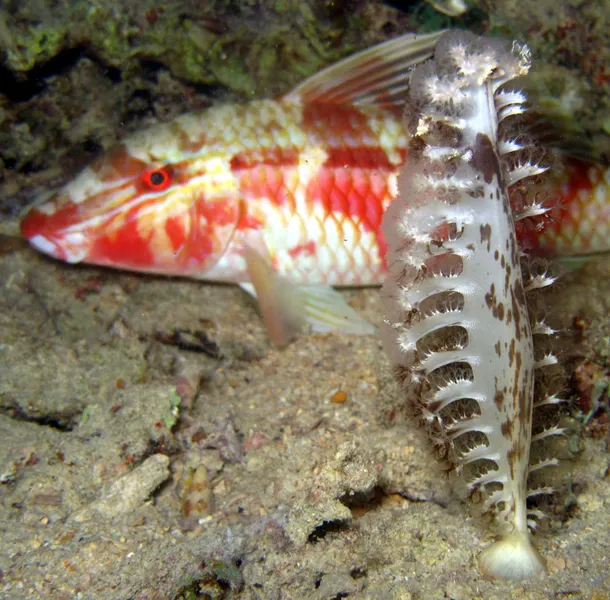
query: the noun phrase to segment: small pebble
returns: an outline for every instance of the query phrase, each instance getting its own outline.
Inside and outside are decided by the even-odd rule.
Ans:
[[[330,401],[334,403],[341,404],[345,403],[347,399],[347,392],[346,392],[342,390],[338,390],[331,396]]]
[[[210,514],[213,512],[213,494],[210,485],[209,476],[205,465],[199,465],[188,479],[182,495],[182,512],[185,517],[197,519]]]
[[[130,513],[140,506],[160,484],[164,482],[169,476],[169,458],[162,454],[156,454],[149,457],[141,464],[112,482],[100,498],[89,505],[75,512],[71,517],[73,521],[82,522],[92,518],[96,513],[106,518],[111,518]]]

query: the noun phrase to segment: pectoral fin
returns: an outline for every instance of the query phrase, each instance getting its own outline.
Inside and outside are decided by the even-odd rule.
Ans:
[[[349,306],[342,295],[330,286],[322,285],[297,285],[275,273],[269,260],[258,251],[249,247],[244,252],[247,263],[251,283],[241,284],[242,289],[257,298],[260,310],[272,342],[280,347],[286,345],[309,325],[310,330],[316,332],[329,332],[334,331],[353,334],[368,334],[376,332],[376,328],[361,317]]]
[[[296,288],[285,279],[277,275],[269,261],[256,250],[248,246],[244,253],[252,288],[246,284],[241,287],[257,298],[260,310],[271,340],[276,345],[283,346],[289,343],[296,335],[302,331],[305,324],[304,315],[304,307],[300,297],[296,292]]]
[[[306,321],[314,332],[329,332],[334,331],[351,334],[371,334],[376,332],[376,328],[360,316],[346,301],[342,294],[330,286],[320,284],[299,286],[298,290],[303,302]]]

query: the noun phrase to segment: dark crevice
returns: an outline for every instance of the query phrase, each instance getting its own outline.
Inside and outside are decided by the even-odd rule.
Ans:
[[[314,544],[318,542],[325,537],[329,533],[346,531],[348,529],[348,525],[345,521],[339,520],[334,520],[332,521],[323,521],[323,523],[315,528],[308,537],[308,542]]]
[[[74,68],[81,59],[87,58],[102,68],[104,76],[114,83],[119,83],[123,81],[122,69],[107,65],[93,50],[82,44],[77,46],[61,50],[58,54],[47,61],[35,66],[26,73],[12,71],[4,64],[0,64],[0,94],[4,94],[11,102],[25,102],[45,90],[49,78],[63,74]],[[158,73],[163,70],[167,70],[167,66],[153,59],[142,57],[139,61],[145,79],[156,84],[158,80]],[[200,94],[215,96],[221,95],[225,90],[224,86],[198,83],[178,78],[185,84]]]
[[[42,426],[46,426],[60,431],[67,432],[72,431],[75,426],[72,422],[67,422],[63,419],[50,417],[43,417],[31,418],[27,419],[31,422],[34,422]]]
[[[80,413],[62,416],[33,416],[24,411],[22,407],[13,402],[13,407],[7,411],[0,411],[16,421],[21,421],[33,423],[60,431],[65,432],[72,431],[76,426],[76,420],[80,417]]]
[[[379,508],[384,497],[387,495],[381,486],[374,486],[371,490],[364,492],[357,492],[353,494],[345,494],[339,498],[339,501],[352,511],[352,516],[356,518],[368,512]]]
[[[81,146],[83,153],[90,156],[94,156],[98,155],[103,151],[103,147],[96,140],[88,138],[82,142]]]
[[[143,118],[154,114],[153,105],[153,99],[152,95],[148,90],[142,89],[135,89],[126,101],[124,115],[125,120],[130,121]]]
[[[43,171],[47,168],[46,164],[41,163],[37,162],[39,157],[34,157],[33,159],[22,163],[19,166],[19,172],[28,175],[37,173]],[[5,160],[2,156],[4,163],[5,167],[11,168],[6,164],[12,162],[10,158]],[[17,161],[15,160],[12,168],[16,168]]]
[[[15,168],[17,164],[17,160],[13,158],[3,158],[4,166],[9,170],[11,170]],[[1,73],[0,75],[0,79],[2,77]]]
[[[333,596],[327,596],[328,600],[338,600],[349,597],[350,594],[347,592],[339,592]],[[321,571],[318,575],[315,581],[314,580],[314,585],[315,589],[319,589],[321,585],[323,577],[327,574]]]
[[[187,86],[197,94],[210,97],[218,98],[222,98],[223,94],[227,94],[227,88],[221,84],[217,84],[196,82],[172,73],[175,80]],[[147,57],[139,57],[138,61],[141,69],[142,78],[149,83],[158,84],[158,78],[160,73],[164,71],[172,72],[167,65],[153,58]]]
[[[24,74],[16,74],[4,65],[0,66],[0,93],[5,94],[10,101],[15,102],[27,101],[40,92],[46,87],[48,78],[61,74],[72,68],[86,54],[83,46],[73,48],[68,48],[61,51],[55,56],[44,63],[37,65]]]
[[[154,340],[168,346],[174,346],[182,350],[202,353],[214,359],[221,359],[222,355],[220,349],[214,340],[210,339],[205,331],[198,330],[175,329],[170,333],[159,331],[154,332],[153,337]]]
[[[353,494],[345,494],[337,499],[351,510],[353,519],[357,519],[372,511],[382,508],[384,500],[389,496],[393,495],[397,495],[411,502],[431,502],[443,508],[447,508],[448,500],[442,494],[416,492],[411,492],[407,490],[386,489],[384,486],[378,485],[367,491],[363,492],[357,492]]]
[[[18,80],[10,69],[6,68],[4,65],[0,65],[0,93],[6,95],[9,100],[13,102],[19,102],[27,100],[41,91],[45,85],[42,82],[28,78],[24,80]]]
[[[426,502],[430,502],[442,508],[448,508],[448,499],[441,494],[437,494],[435,491],[431,490],[428,492],[411,492],[407,490],[396,490],[395,493],[410,502],[421,503]]]
[[[404,12],[411,12],[415,8],[422,4],[420,0],[384,0],[383,3],[399,11]]]
[[[113,83],[119,83],[123,81],[122,73],[121,69],[115,67],[103,65],[102,61],[94,57],[87,55],[89,59],[96,63],[104,66],[104,76],[109,79]]]
[[[26,73],[14,72],[4,65],[0,65],[0,93],[4,94],[11,102],[25,102],[40,93],[45,89],[49,78],[63,74],[74,68],[81,59],[86,58],[101,66],[104,71],[104,75],[114,83],[122,82],[122,71],[118,68],[106,65],[93,53],[88,50],[86,46],[81,45],[70,48],[66,48],[47,61],[35,66]]]
[[[143,74],[143,78],[147,81],[154,83],[157,83],[158,78],[158,74],[162,71],[167,70],[167,67],[161,63],[153,60],[144,58],[140,60],[140,65],[142,69]]]
[[[359,579],[367,577],[367,570],[364,568],[360,568],[358,567],[353,569],[350,571],[350,575],[354,580]]]

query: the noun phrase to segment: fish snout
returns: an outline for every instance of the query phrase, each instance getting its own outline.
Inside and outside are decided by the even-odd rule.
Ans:
[[[71,263],[78,263],[86,258],[89,245],[86,236],[81,232],[70,232],[62,230],[57,222],[56,213],[50,213],[44,209],[44,205],[38,207],[34,207],[25,215],[20,224],[21,233],[35,249],[54,258]]]

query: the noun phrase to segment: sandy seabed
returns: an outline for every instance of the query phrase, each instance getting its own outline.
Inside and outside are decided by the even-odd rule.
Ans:
[[[144,600],[161,598],[332,599],[610,598],[610,497],[608,440],[571,432],[565,443],[571,457],[561,466],[560,493],[548,506],[550,517],[534,540],[550,566],[547,577],[520,584],[485,581],[478,573],[475,556],[493,538],[486,523],[436,465],[407,418],[377,336],[304,335],[283,350],[271,348],[256,309],[238,288],[127,274],[101,269],[63,265],[18,246],[0,255],[0,530],[0,598]],[[602,257],[578,273],[567,274],[549,299],[549,310],[569,336],[575,316],[587,323],[584,341],[575,351],[594,356],[609,345],[610,260]],[[379,289],[346,292],[353,306],[373,322],[381,321]]]

